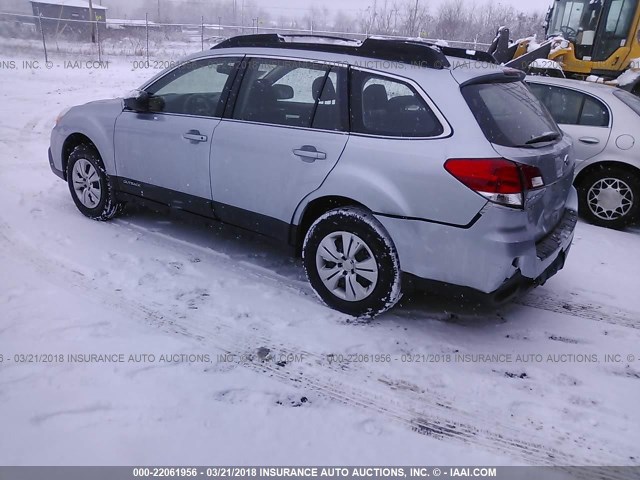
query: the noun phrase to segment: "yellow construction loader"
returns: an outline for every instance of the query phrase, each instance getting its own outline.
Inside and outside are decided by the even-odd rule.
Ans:
[[[544,70],[553,75],[554,66],[560,65],[565,76],[570,78],[600,81],[617,85],[640,96],[640,0],[555,0],[548,13],[545,24],[546,39],[540,44],[535,37],[512,42],[509,38],[509,29],[501,26],[489,51],[499,62],[527,71]]]

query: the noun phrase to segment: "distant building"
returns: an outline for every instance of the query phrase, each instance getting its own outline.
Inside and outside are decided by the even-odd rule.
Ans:
[[[159,26],[155,22],[149,21],[148,22],[144,19],[117,19],[111,18],[106,20],[106,25],[108,29],[116,30],[133,31],[145,30],[147,26],[151,29],[157,29]]]
[[[42,29],[47,33],[54,33],[58,34],[73,33],[88,34],[91,30],[91,24],[87,22],[91,19],[89,2],[84,0],[31,0],[33,14],[37,17],[42,16]],[[107,8],[93,2],[93,20],[98,22],[98,27],[100,31],[106,30],[107,12]],[[40,22],[35,18],[36,26],[39,30]]]

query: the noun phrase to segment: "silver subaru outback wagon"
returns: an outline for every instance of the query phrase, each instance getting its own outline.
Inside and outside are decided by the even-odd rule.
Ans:
[[[503,302],[530,287],[542,284],[563,267],[576,224],[577,198],[573,185],[574,159],[571,143],[523,81],[522,73],[493,64],[487,54],[430,45],[419,41],[370,38],[361,42],[325,38],[254,35],[230,38],[207,52],[196,54],[155,77],[128,98],[94,102],[64,111],[52,132],[49,156],[52,171],[65,180],[78,210],[94,220],[110,220],[128,203],[140,201],[192,213],[267,235],[295,247],[302,254],[309,281],[321,299],[332,308],[357,316],[370,316],[389,310],[410,288]]]

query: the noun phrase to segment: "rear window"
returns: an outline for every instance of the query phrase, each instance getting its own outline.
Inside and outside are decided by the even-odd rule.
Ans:
[[[553,132],[560,133],[559,128],[547,110],[532,92],[522,82],[473,84],[463,88],[462,93],[489,142],[510,147],[524,146],[531,139]]]
[[[640,98],[624,90],[617,90],[613,92],[615,96],[633,110],[636,114],[640,115]]]

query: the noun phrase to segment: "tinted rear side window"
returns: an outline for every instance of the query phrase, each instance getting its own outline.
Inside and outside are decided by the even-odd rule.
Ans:
[[[338,80],[347,72],[336,67],[290,60],[252,59],[249,63],[242,83],[233,115],[234,119],[277,125],[339,131],[344,129],[346,110],[346,102],[341,100],[346,94],[339,95],[342,82]]]
[[[404,137],[436,137],[443,134],[444,128],[434,113],[420,95],[409,84],[395,79],[356,70],[352,70],[351,108],[352,128],[354,132],[381,136]]]
[[[513,147],[525,145],[527,141],[539,136],[552,132],[560,133],[559,128],[544,106],[522,82],[477,84],[467,86],[462,89],[462,93],[482,130],[489,141],[499,145]]]
[[[640,115],[640,98],[626,91],[622,90],[617,90],[613,92],[617,98],[623,102],[637,114]]]

